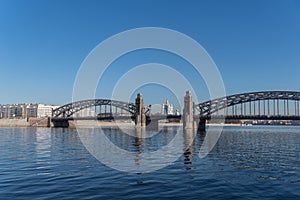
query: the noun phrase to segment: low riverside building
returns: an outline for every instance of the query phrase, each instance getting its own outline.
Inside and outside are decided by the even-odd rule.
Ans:
[[[0,118],[6,118],[13,119],[13,118],[20,119],[31,118],[36,118],[37,116],[37,104],[11,104],[1,105],[0,103]]]
[[[4,105],[0,105],[0,118],[17,118],[19,119],[31,117],[36,117],[37,115],[37,105],[35,104],[8,104]]]
[[[26,113],[25,118],[36,118],[37,116],[37,106],[38,108],[37,104],[27,104],[26,107]]]
[[[1,105],[0,103],[0,118],[8,118],[8,111],[9,107],[6,105]]]

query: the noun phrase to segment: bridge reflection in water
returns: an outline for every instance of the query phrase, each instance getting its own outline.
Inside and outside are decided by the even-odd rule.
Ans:
[[[144,102],[141,94],[138,94],[135,103],[129,103],[120,101],[104,99],[86,100],[79,101],[64,105],[52,111],[52,120],[54,127],[68,127],[71,120],[98,120],[102,121],[109,120],[133,121],[137,127],[142,127],[146,126],[158,130],[158,121],[164,119],[174,119],[181,120],[185,129],[199,129],[204,132],[207,120],[217,123],[232,119],[247,120],[247,119],[256,120],[300,120],[300,110],[299,106],[300,96],[300,92],[286,91],[270,91],[247,93],[238,94],[207,101],[199,104],[195,104],[189,91],[187,91],[184,101],[183,115],[151,115],[151,105],[145,107]],[[89,112],[89,115],[79,115],[84,112]]]
[[[151,163],[155,164],[173,162],[177,160],[179,156],[184,156],[183,160],[186,167],[186,169],[191,169],[193,159],[201,147],[205,137],[205,133],[201,133],[194,129],[184,129],[179,126],[169,127],[165,126],[158,132],[152,131],[145,128],[131,129],[131,133],[127,134],[121,130],[116,128],[105,128],[83,129],[80,135],[81,140],[87,149],[98,159],[106,161],[111,164],[113,163],[117,166],[121,166],[123,170],[132,167],[146,167],[144,163]],[[112,143],[122,150],[122,163],[120,163],[120,155],[114,151],[110,151],[108,146],[102,143],[104,135]],[[173,146],[168,149],[160,150],[171,142],[176,136],[176,134],[180,134],[178,139],[180,144],[177,146]],[[169,160],[165,157],[145,156],[153,154],[164,155],[175,156],[171,153],[175,150],[178,156],[175,160]],[[160,159],[160,161],[155,161],[155,159]]]

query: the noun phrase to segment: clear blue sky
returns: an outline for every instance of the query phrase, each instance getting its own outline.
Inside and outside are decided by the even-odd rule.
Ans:
[[[0,103],[34,103],[63,104],[71,101],[73,85],[77,71],[84,59],[92,49],[102,41],[115,34],[129,29],[141,27],[164,27],[179,31],[195,39],[206,49],[217,65],[222,75],[225,85],[228,94],[265,90],[300,90],[300,1],[284,0],[246,0],[242,1],[238,0],[217,1],[213,0],[201,1],[139,1],[111,1],[42,0],[33,1],[29,0],[0,0],[0,92]],[[130,56],[125,63],[132,66],[146,62],[162,62],[163,56],[158,59],[149,59],[149,56]],[[156,54],[149,51],[150,55]],[[141,59],[136,61],[134,57]]]

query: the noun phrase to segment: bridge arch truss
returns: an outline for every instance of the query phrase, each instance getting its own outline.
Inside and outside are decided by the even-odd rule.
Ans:
[[[300,103],[300,92],[286,91],[265,91],[263,92],[243,93],[215,99],[198,104],[194,107],[199,113],[199,117],[209,117],[213,115],[226,115],[224,116],[233,115],[238,115],[243,116],[248,115],[262,115],[266,116],[273,115],[284,115],[288,116],[292,115],[296,116],[300,116],[299,101]]]
[[[127,114],[134,116],[135,114],[136,109],[136,105],[132,103],[129,103],[120,101],[105,99],[91,99],[89,100],[84,100],[70,103],[62,106],[52,111],[52,118],[60,118],[60,117],[64,118],[73,117],[75,113],[77,113],[85,109],[91,108],[95,110],[95,114],[102,114],[117,112],[118,108],[121,112],[129,113]],[[102,106],[105,108],[101,110]]]

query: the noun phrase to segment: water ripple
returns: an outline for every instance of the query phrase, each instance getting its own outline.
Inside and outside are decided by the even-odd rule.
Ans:
[[[197,156],[201,145],[202,137],[198,135],[188,148],[182,150],[182,156],[174,163],[160,170],[149,173],[130,174],[114,170],[102,164],[90,155],[82,145],[74,129],[52,129],[34,128],[26,129],[6,128],[0,129],[0,199],[106,199],[110,198],[119,199],[223,199],[241,198],[246,199],[296,199],[300,197],[300,128],[296,127],[275,128],[271,127],[226,127],[212,152],[206,158],[201,159]],[[154,138],[145,140],[137,145],[135,138],[113,130],[110,138],[115,144],[128,150],[134,152],[142,145],[141,150],[154,151],[164,145],[174,137],[173,132],[166,131],[160,134],[156,134]],[[112,130],[108,129],[105,134],[109,135]]]

